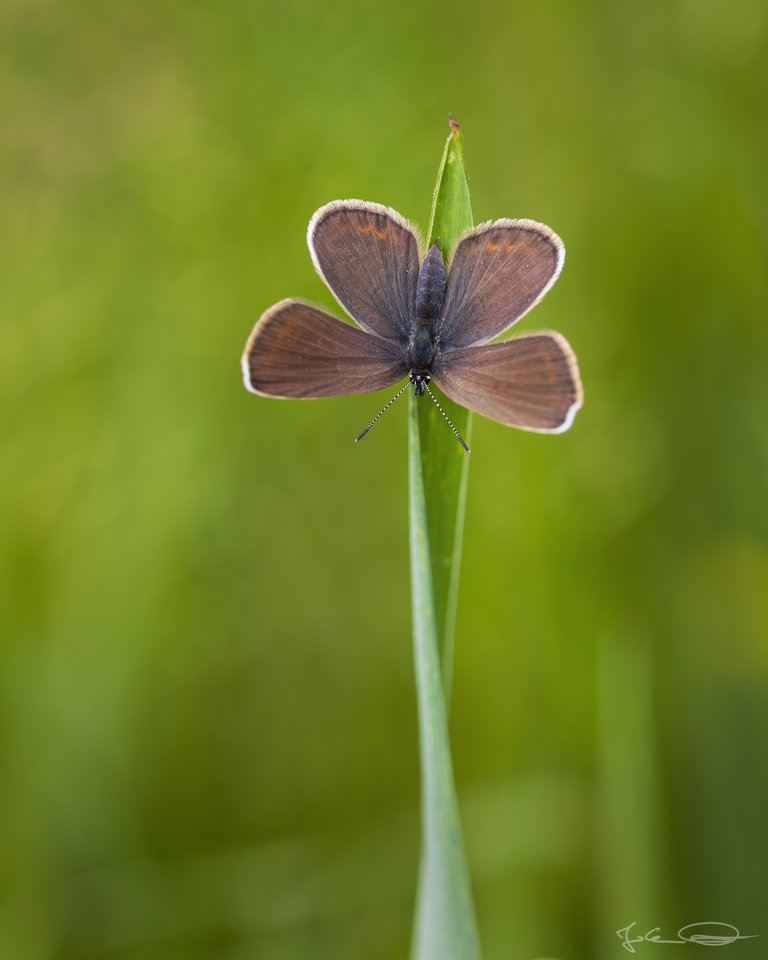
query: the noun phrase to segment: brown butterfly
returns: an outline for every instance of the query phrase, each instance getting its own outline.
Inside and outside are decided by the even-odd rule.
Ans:
[[[301,300],[287,298],[271,307],[260,318],[247,341],[242,361],[245,386],[253,393],[275,398],[314,398],[356,394],[380,389],[410,378],[384,410],[412,383],[417,397],[426,391],[439,406],[428,384],[433,380],[449,398],[469,409],[507,425],[545,434],[568,430],[583,399],[577,360],[567,341],[558,333],[540,332],[489,344],[541,300],[559,275],[565,256],[564,244],[550,228],[534,221],[503,219],[481,224],[461,236],[453,251],[447,272],[436,242],[422,258],[418,230],[395,211],[379,204],[349,200],[332,202],[318,209],[309,223],[307,241],[315,268],[343,307],[359,326],[352,326]],[[381,414],[356,439],[361,439]]]

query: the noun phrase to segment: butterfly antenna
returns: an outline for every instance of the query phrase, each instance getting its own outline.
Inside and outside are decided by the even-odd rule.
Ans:
[[[388,409],[405,391],[410,384],[409,380],[398,392],[398,393],[389,400],[382,409],[373,419],[363,431],[356,437],[355,442],[359,442],[370,430],[373,426]]]
[[[467,453],[471,452],[469,448],[450,419],[445,412],[440,404],[437,400],[427,384],[424,384],[426,390],[430,397],[433,401],[453,432],[458,441]]]

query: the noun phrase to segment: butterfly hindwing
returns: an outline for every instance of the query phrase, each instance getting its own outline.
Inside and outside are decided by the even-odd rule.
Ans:
[[[389,386],[403,378],[407,372],[402,348],[397,344],[372,335],[341,321],[321,310],[300,300],[288,299],[275,304],[262,315],[248,339],[242,359],[242,366],[245,385],[251,392],[277,398],[317,398],[363,393]]]
[[[518,337],[496,344],[455,349],[445,353],[434,376],[435,382],[446,395],[462,406],[507,425],[541,433],[559,433],[568,429],[582,403],[583,395],[577,361],[567,341],[560,334],[545,332]]]

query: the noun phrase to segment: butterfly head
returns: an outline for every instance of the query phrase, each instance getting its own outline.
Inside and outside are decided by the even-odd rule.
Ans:
[[[425,389],[430,382],[431,378],[429,373],[419,373],[412,371],[410,374],[410,381],[414,386],[414,392],[416,396],[420,396],[424,394]]]

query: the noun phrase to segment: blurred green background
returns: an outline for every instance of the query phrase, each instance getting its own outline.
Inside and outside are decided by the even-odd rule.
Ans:
[[[451,717],[455,768],[486,958],[604,958],[625,956],[615,931],[631,922],[673,933],[690,921],[727,921],[762,938],[725,947],[728,956],[763,957],[768,936],[768,257],[768,8],[762,0],[507,3],[103,2],[5,0],[0,17],[0,408],[0,959],[7,960],[397,959],[407,956],[418,855],[418,765],[410,640],[406,502],[406,408],[394,408],[360,447],[351,441],[389,394],[312,403],[269,403],[243,391],[238,363],[244,340],[263,309],[287,295],[334,303],[311,266],[303,234],[312,211],[335,197],[383,201],[425,226],[450,109],[462,123],[476,220],[522,215],[547,222],[564,237],[569,255],[558,285],[519,329],[560,329],[579,355],[587,401],[569,435],[543,438],[475,419]],[[640,945],[653,960],[699,955],[697,946]]]

